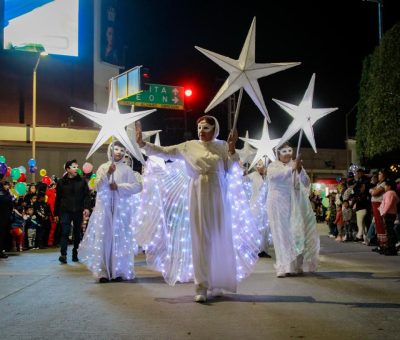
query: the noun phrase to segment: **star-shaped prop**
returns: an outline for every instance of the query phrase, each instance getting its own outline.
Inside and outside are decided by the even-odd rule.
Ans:
[[[142,137],[143,141],[149,141],[150,137],[154,136],[155,135],[156,135],[156,139],[157,139],[159,132],[163,131],[161,130],[152,130],[148,131],[142,131]]]
[[[256,153],[256,150],[250,146],[251,145],[247,142],[244,142],[244,145],[242,149],[236,149],[236,151],[239,155],[239,157],[240,159],[243,164],[250,163],[253,159]],[[247,130],[244,138],[249,139],[249,134]]]
[[[257,148],[257,152],[254,158],[252,163],[249,168],[249,170],[261,159],[266,156],[272,161],[275,160],[274,148],[278,145],[280,139],[275,139],[271,140],[269,136],[268,128],[266,118],[264,121],[261,139],[259,140],[252,139],[240,137],[240,139],[248,143],[254,147]]]
[[[270,121],[267,109],[262,96],[258,82],[258,78],[264,77],[289,68],[299,65],[301,62],[281,63],[265,63],[261,64],[255,63],[255,28],[256,18],[254,18],[238,60],[232,59],[196,46],[194,47],[212,60],[229,73],[229,76],[216,95],[205,110],[207,112],[223,101],[235,92],[241,88],[245,90],[266,118]]]
[[[288,140],[299,131],[302,130],[306,136],[315,153],[317,152],[313,128],[316,121],[339,108],[312,108],[315,78],[315,72],[311,78],[310,82],[302,100],[298,106],[274,99],[271,99],[275,102],[284,110],[291,115],[294,119],[282,137],[278,147]],[[296,146],[299,150],[300,145]]]
[[[125,127],[155,111],[155,109],[131,113],[120,114],[114,87],[114,82],[113,78],[110,82],[110,90],[108,108],[106,114],[102,113],[90,111],[73,107],[70,107],[74,110],[88,118],[101,126],[101,129],[86,158],[87,159],[112,136],[116,137],[126,148],[131,154],[143,164],[146,163],[145,162],[138,146],[135,140],[131,141],[128,136]]]
[[[165,160],[162,158],[154,155],[150,155],[149,157],[150,161],[155,163],[159,166],[164,170],[166,169]],[[161,146],[160,141],[159,133],[157,133],[155,138],[154,145],[159,146]]]
[[[135,124],[130,124],[126,129],[128,137],[129,137],[131,141],[136,141],[136,129]],[[145,141],[149,141],[150,137],[151,137],[162,131],[163,130],[151,130],[149,131],[142,131],[142,139]]]

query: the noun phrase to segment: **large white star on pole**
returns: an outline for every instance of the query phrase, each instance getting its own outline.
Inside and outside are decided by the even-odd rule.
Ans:
[[[312,108],[315,78],[315,72],[311,78],[310,82],[302,100],[298,106],[274,99],[271,99],[275,102],[284,110],[291,115],[294,119],[282,137],[278,147],[288,140],[299,131],[303,130],[315,153],[317,152],[313,128],[316,121],[332,112],[337,110],[339,108]],[[299,144],[296,148],[300,148]]]
[[[249,168],[249,170],[261,159],[266,156],[272,161],[276,160],[275,159],[274,149],[278,144],[281,139],[270,139],[268,130],[267,121],[265,118],[264,121],[261,139],[259,140],[240,137],[240,139],[248,143],[254,147],[257,148],[257,152],[254,158],[252,163]]]
[[[87,159],[111,137],[113,136],[119,140],[134,157],[144,164],[145,162],[141,152],[135,140],[130,140],[125,129],[127,125],[131,124],[140,119],[155,111],[155,109],[137,112],[121,114],[119,111],[114,85],[114,81],[113,78],[110,82],[110,90],[108,108],[106,113],[100,113],[72,107],[71,108],[91,120],[100,125],[101,129],[86,158]]]
[[[239,89],[243,87],[255,104],[266,118],[270,121],[268,113],[258,82],[258,78],[264,77],[275,73],[301,64],[300,62],[282,63],[265,63],[261,64],[255,63],[255,28],[256,18],[254,18],[238,60],[233,59],[207,50],[197,46],[194,47],[212,60],[229,73],[228,78],[205,110],[207,112],[223,101]]]
[[[242,149],[236,149],[236,151],[239,155],[239,157],[241,161],[243,164],[250,163],[253,159],[256,153],[256,151],[253,147],[252,148],[248,142],[244,142],[244,145]],[[249,134],[247,130],[244,138],[249,139]]]

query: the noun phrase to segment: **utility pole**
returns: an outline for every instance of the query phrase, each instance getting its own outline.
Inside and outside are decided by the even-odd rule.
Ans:
[[[378,7],[378,30],[379,42],[381,41],[383,33],[383,23],[382,16],[383,0],[362,0],[364,1],[376,3]]]

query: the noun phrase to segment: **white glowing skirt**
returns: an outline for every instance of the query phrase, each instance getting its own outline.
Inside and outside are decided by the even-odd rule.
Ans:
[[[134,256],[137,251],[137,244],[134,233],[136,210],[139,203],[135,195],[128,195],[120,196],[117,192],[113,192],[103,189],[97,193],[96,205],[89,221],[87,229],[79,248],[79,257],[93,274],[97,278],[105,277],[109,279],[121,277],[125,280],[129,280],[135,278],[134,265]]]
[[[193,190],[193,179],[189,178],[185,171],[185,164],[182,160],[171,163],[167,163],[166,170],[149,164],[144,177],[144,189],[141,195],[142,204],[139,210],[137,228],[138,232],[136,236],[138,243],[144,247],[146,251],[148,265],[155,270],[160,271],[168,284],[173,285],[177,282],[187,282],[195,279],[195,270],[201,277],[201,259],[197,259],[197,263],[193,264],[193,251],[198,252],[198,248],[209,249],[207,244],[192,243],[192,230],[197,233],[194,240],[202,239],[198,234],[198,227],[193,219],[193,206],[189,210],[189,198]],[[226,196],[223,200],[222,206],[210,207],[212,214],[225,214],[222,219],[227,222],[224,228],[229,228],[222,234],[229,235],[229,239],[221,239],[221,243],[217,245],[223,257],[233,262],[233,269],[221,268],[224,263],[224,259],[213,257],[209,258],[205,270],[204,278],[196,277],[197,281],[208,280],[208,288],[222,288],[232,291],[236,290],[236,283],[250,274],[257,261],[261,241],[261,237],[258,226],[255,222],[250,211],[249,202],[243,189],[242,169],[235,163],[226,177],[219,179],[227,185],[224,192],[220,188],[210,187],[218,196],[223,192]],[[208,228],[212,235],[205,235],[204,242],[208,243],[213,240],[212,228]],[[199,200],[198,204],[206,205],[210,202]],[[204,253],[204,257],[210,257],[210,253]],[[216,254],[213,249],[212,254]]]

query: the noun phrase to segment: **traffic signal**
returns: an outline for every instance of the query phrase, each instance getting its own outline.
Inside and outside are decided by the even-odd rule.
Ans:
[[[188,88],[186,88],[184,92],[186,98],[187,96],[188,98],[192,96],[193,92],[192,89]]]
[[[140,72],[140,87],[142,91],[148,91],[149,87],[150,79],[150,73],[149,69],[145,67],[141,67]]]

